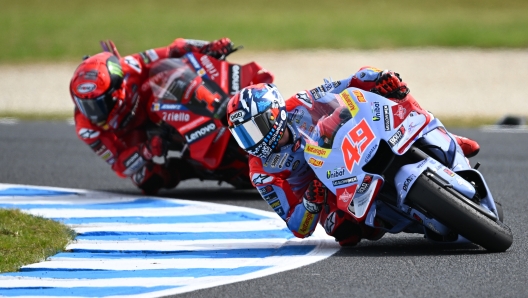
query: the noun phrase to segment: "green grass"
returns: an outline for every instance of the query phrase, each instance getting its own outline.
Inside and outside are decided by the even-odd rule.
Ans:
[[[154,47],[167,45],[176,37],[194,38],[210,40],[229,35],[236,44],[242,44],[251,51],[309,48],[352,48],[365,49],[433,46],[494,48],[499,47],[522,48],[528,47],[528,0],[406,0],[394,1],[384,0],[370,1],[348,0],[292,0],[288,1],[208,0],[116,0],[112,1],[24,0],[11,1],[0,0],[0,63],[60,60],[78,60],[83,54],[91,54],[100,51],[98,40],[113,39],[122,53],[127,54]]]
[[[19,210],[15,209],[0,209],[0,272],[12,272],[16,271],[23,265],[42,261],[51,256],[63,250],[69,242],[73,240],[75,235],[74,231],[62,224],[48,219],[23,213]]]

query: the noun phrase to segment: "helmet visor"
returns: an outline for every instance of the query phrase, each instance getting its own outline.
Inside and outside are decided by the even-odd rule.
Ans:
[[[109,114],[115,102],[111,95],[107,93],[106,94],[94,99],[83,99],[73,96],[82,114],[86,116],[92,123],[100,123],[106,121]]]
[[[270,119],[271,112],[267,111],[252,118],[251,119],[239,125],[229,128],[232,134],[242,149],[247,149],[253,147],[262,141],[272,128],[275,121]]]

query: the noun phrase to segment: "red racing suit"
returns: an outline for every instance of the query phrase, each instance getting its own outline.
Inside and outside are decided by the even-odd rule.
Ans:
[[[104,127],[100,127],[92,123],[76,108],[74,112],[74,117],[77,135],[84,142],[99,156],[109,164],[118,176],[131,178],[133,183],[147,193],[155,193],[160,187],[173,188],[181,180],[174,168],[169,171],[163,165],[154,163],[145,148],[147,140],[146,128],[160,123],[161,119],[153,119],[155,113],[147,113],[154,99],[149,83],[149,71],[155,61],[166,58],[175,58],[183,56],[186,52],[200,52],[210,43],[205,41],[177,38],[170,46],[152,49],[123,57],[120,60],[123,71],[126,95],[123,106],[123,110],[120,114],[122,118],[119,124],[112,125],[112,120]]]
[[[380,238],[384,234],[381,230],[357,223],[353,217],[337,208],[335,196],[329,191],[327,203],[329,208],[317,208],[302,198],[311,182],[316,179],[315,174],[304,157],[305,141],[300,132],[310,135],[316,128],[320,135],[330,135],[336,129],[336,125],[325,126],[324,121],[317,125],[317,120],[324,116],[315,113],[325,113],[331,117],[339,117],[339,113],[335,113],[328,103],[335,100],[335,94],[340,92],[349,87],[354,87],[369,91],[375,87],[375,83],[382,71],[371,67],[363,67],[357,73],[346,79],[334,82],[328,82],[314,89],[302,91],[286,100],[286,110],[288,114],[287,128],[291,134],[291,138],[288,144],[277,149],[266,159],[250,155],[249,162],[251,180],[263,198],[286,223],[288,227],[296,237],[303,238],[311,235],[319,222],[324,227],[327,234],[331,235],[342,245],[355,245],[363,238],[375,240]],[[327,123],[336,123],[331,120]]]

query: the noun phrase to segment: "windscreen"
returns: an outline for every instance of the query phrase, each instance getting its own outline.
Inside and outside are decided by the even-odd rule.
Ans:
[[[185,94],[188,86],[199,76],[181,59],[163,59],[156,66],[151,69],[149,76],[149,82],[154,96],[161,100],[181,102],[184,97],[188,95]]]

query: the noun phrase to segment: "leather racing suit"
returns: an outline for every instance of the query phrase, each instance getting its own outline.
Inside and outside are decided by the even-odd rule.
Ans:
[[[155,193],[161,188],[171,188],[176,186],[179,181],[190,177],[184,177],[189,171],[178,172],[179,164],[172,164],[170,170],[165,166],[152,161],[148,151],[144,150],[148,138],[147,133],[148,129],[160,123],[162,119],[152,119],[154,113],[147,112],[151,105],[154,98],[149,83],[149,71],[154,62],[166,58],[178,58],[189,52],[203,52],[210,43],[206,41],[178,38],[168,46],[152,49],[120,58],[120,63],[122,67],[126,95],[123,106],[123,118],[114,123],[110,120],[104,127],[96,126],[76,108],[74,113],[74,117],[77,135],[84,142],[99,156],[109,164],[118,176],[131,178],[132,182],[146,193]]]
[[[316,129],[320,135],[331,135],[336,126],[330,127],[318,126],[317,121],[323,115],[315,115],[316,111],[323,111],[332,116],[339,115],[329,105],[325,110],[325,105],[335,100],[335,94],[339,93],[349,87],[354,87],[369,91],[375,87],[375,83],[382,71],[371,67],[363,67],[357,73],[343,80],[334,82],[328,82],[314,89],[302,91],[286,100],[287,124],[290,134],[290,140],[287,145],[278,148],[266,159],[250,155],[249,164],[252,183],[258,190],[263,198],[286,223],[288,227],[296,237],[303,238],[311,235],[319,222],[323,226],[327,234],[333,236],[342,246],[355,245],[363,238],[374,240],[378,239],[385,233],[380,229],[358,224],[352,216],[338,209],[336,205],[335,195],[328,191],[327,207],[318,209],[306,202],[303,197],[309,186],[316,177],[304,156],[304,148],[306,143],[300,132],[309,135]],[[412,104],[418,104],[412,99]],[[317,109],[312,107],[319,105]]]

